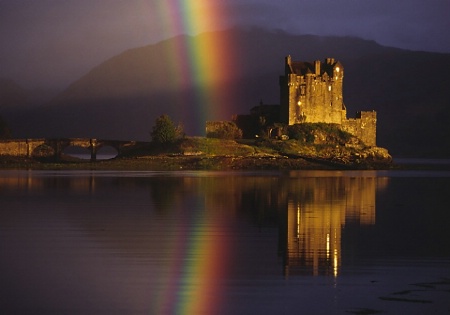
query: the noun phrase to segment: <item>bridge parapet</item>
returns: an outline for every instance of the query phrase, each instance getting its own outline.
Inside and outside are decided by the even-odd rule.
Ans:
[[[122,153],[123,149],[136,145],[136,141],[105,140],[103,140],[92,138],[70,138],[50,139],[40,138],[38,139],[16,139],[0,140],[0,155],[7,156],[28,157],[32,157],[38,148],[44,146],[50,147],[54,153],[55,160],[60,160],[63,150],[70,146],[80,147],[88,149],[91,154],[91,160],[95,162],[98,150],[105,146],[110,146],[117,150],[118,154]]]
[[[45,143],[45,139],[8,139],[0,141],[0,155],[14,156],[23,157],[30,157],[33,151],[39,146]]]

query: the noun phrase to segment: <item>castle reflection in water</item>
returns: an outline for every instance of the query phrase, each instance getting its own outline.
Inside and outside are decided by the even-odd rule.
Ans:
[[[366,177],[311,177],[299,179],[289,191],[294,192],[288,196],[287,209],[284,217],[285,223],[280,225],[281,238],[280,253],[283,257],[285,275],[296,274],[330,275],[337,276],[341,263],[341,246],[342,230],[346,224],[355,223],[362,225],[375,225],[376,191],[384,188],[387,184],[388,178]]]
[[[159,213],[172,213],[177,216],[176,209],[183,209],[183,214],[189,207],[189,201],[194,194],[203,200],[203,215],[207,217],[205,222],[222,222],[219,224],[233,224],[236,218],[244,215],[252,218],[256,225],[267,224],[274,227],[278,226],[279,236],[278,254],[282,257],[284,276],[296,274],[321,275],[337,276],[340,272],[341,256],[342,231],[346,224],[374,225],[376,218],[376,193],[388,185],[388,177],[379,177],[372,171],[358,172],[295,171],[283,176],[259,174],[248,176],[237,173],[230,176],[222,174],[179,174],[175,176],[155,176],[136,178],[124,176],[116,177],[109,174],[73,173],[62,175],[22,172],[18,174],[7,173],[0,177],[0,186],[2,193],[13,196],[18,190],[26,193],[17,193],[20,198],[51,189],[52,193],[61,192],[72,194],[106,196],[110,199],[114,198],[108,193],[107,187],[113,185],[134,194],[142,190],[146,197],[150,191],[151,198]],[[98,228],[90,234],[96,237],[108,237],[108,244],[123,244],[120,233],[114,233],[115,227],[120,228],[120,224],[114,221],[114,216],[105,216],[98,220],[102,225],[106,225],[111,232],[98,235]],[[142,224],[141,222],[130,222],[130,226]],[[100,223],[91,221],[92,226]]]

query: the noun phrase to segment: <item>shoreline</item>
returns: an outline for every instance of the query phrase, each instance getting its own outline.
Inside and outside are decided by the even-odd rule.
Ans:
[[[74,158],[66,158],[58,162],[53,161],[3,156],[0,157],[0,170],[94,170],[139,171],[178,171],[182,170],[223,171],[232,170],[236,171],[277,170],[421,170],[450,171],[450,162],[441,164],[426,163],[426,159],[409,163],[391,163],[363,160],[356,163],[341,163],[327,159],[302,157],[292,157],[269,155],[247,156],[220,156],[198,155],[144,155],[146,156],[118,157],[112,159],[92,161]]]
[[[381,169],[389,169],[392,165],[392,158],[386,149],[379,147],[368,147],[362,144],[336,139],[330,136],[333,141],[329,140],[325,143],[313,143],[295,140],[263,139],[252,140],[248,139],[233,140],[199,137],[185,137],[172,143],[164,144],[138,142],[129,144],[121,148],[116,148],[118,156],[109,160],[99,160],[91,161],[64,154],[63,149],[58,150],[48,145],[41,145],[27,154],[17,151],[4,151],[0,158],[0,169],[34,169],[55,170],[59,169],[88,170],[142,170],[157,171],[190,170],[312,170]]]

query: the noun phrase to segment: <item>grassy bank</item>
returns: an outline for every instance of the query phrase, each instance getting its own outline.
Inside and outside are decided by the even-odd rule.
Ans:
[[[279,140],[226,140],[196,137],[187,137],[173,144],[162,146],[157,146],[151,143],[141,144],[135,147],[129,147],[114,159],[91,162],[63,155],[59,161],[54,161],[52,156],[36,158],[0,157],[0,168],[7,169],[83,170],[147,170],[162,171],[185,170],[272,170],[295,169],[362,169],[385,168],[390,165],[391,159],[386,150],[379,148],[370,148],[329,144],[306,144],[296,140],[283,141]]]

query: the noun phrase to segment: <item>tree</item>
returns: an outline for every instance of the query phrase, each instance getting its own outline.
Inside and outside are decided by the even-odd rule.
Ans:
[[[151,133],[152,141],[159,144],[170,144],[183,137],[183,129],[180,125],[176,126],[175,125],[168,115],[164,114],[156,119]]]

